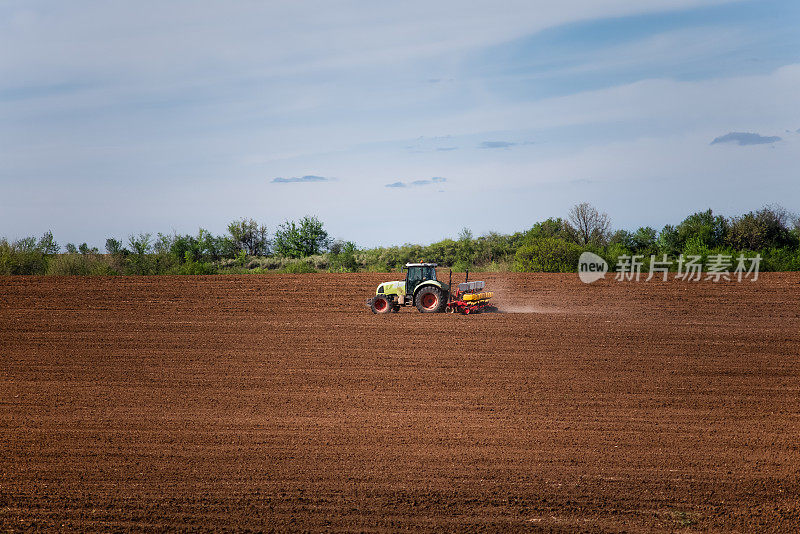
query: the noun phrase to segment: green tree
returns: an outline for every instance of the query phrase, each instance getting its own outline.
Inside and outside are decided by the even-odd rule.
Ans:
[[[797,238],[789,227],[791,217],[786,210],[778,206],[768,206],[756,212],[750,212],[742,216],[731,219],[725,241],[727,245],[736,250],[761,250],[778,247],[797,246]]]
[[[151,273],[151,263],[148,259],[147,254],[152,250],[151,238],[151,234],[147,233],[141,233],[137,236],[129,235],[129,243],[132,253],[128,258],[128,262],[133,274],[144,275]]]
[[[663,254],[676,255],[682,251],[683,245],[677,229],[672,225],[665,225],[659,234],[656,244],[659,252]]]
[[[147,233],[141,233],[137,236],[129,235],[129,245],[133,253],[142,256],[150,252],[152,245],[151,234]]]
[[[632,233],[626,230],[622,229],[617,231],[612,234],[609,240],[609,245],[618,245],[626,249],[631,250],[634,248],[634,238]]]
[[[230,235],[230,240],[235,248],[234,253],[244,250],[248,254],[254,256],[264,256],[269,254],[269,249],[270,243],[266,226],[260,225],[253,219],[243,219],[231,222],[228,226],[228,231]]]
[[[0,240],[0,274],[5,275],[26,275],[45,274],[48,266],[48,257],[38,245],[36,238],[32,237],[26,237],[10,243],[4,238]]]
[[[631,248],[639,254],[649,255],[650,254],[654,254],[656,251],[657,238],[658,234],[656,230],[650,227],[641,227],[631,235]]]
[[[498,261],[507,261],[515,251],[508,236],[495,232],[491,232],[487,234],[479,237],[474,241],[475,251],[475,262],[480,265],[483,265]]]
[[[689,216],[677,226],[677,244],[679,249],[683,249],[688,240],[693,237],[698,237],[708,247],[712,249],[723,245],[728,229],[728,221],[723,217],[714,215],[711,209],[702,212],[698,212]]]
[[[565,232],[565,221],[560,218],[551,218],[535,223],[528,231],[524,233],[524,239],[528,241],[540,238],[566,238],[570,237]]]
[[[573,272],[577,270],[579,258],[583,250],[581,246],[560,239],[550,238],[540,238],[532,241],[517,249],[515,270],[525,272]]]
[[[198,232],[197,241],[203,257],[207,261],[214,261],[223,257],[228,240],[224,237],[219,236],[215,236],[208,231],[202,228],[200,228]]]
[[[324,229],[323,223],[313,216],[307,216],[297,221],[287,221],[281,224],[276,231],[273,242],[275,252],[282,256],[292,258],[302,258],[323,252],[331,244],[327,233]]]
[[[51,231],[47,231],[39,240],[37,247],[43,254],[48,255],[53,255],[58,253],[60,248],[58,243],[54,239],[53,235]]]
[[[474,259],[475,249],[473,235],[470,229],[464,226],[459,235],[458,242],[458,249],[456,255],[456,261],[454,265],[459,271],[472,268]]]
[[[95,254],[99,252],[97,248],[92,247],[92,248],[89,247],[87,243],[83,242],[78,248],[79,253],[84,256],[90,254],[90,253]]]
[[[121,242],[113,238],[108,238],[105,244],[105,248],[107,253],[113,256],[122,255],[124,250],[123,245]]]

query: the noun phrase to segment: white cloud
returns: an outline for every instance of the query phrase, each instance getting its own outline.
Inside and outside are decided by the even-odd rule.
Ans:
[[[296,69],[343,68],[352,65],[422,57],[503,42],[553,26],[578,21],[687,8],[724,3],[732,0],[651,0],[642,3],[625,0],[572,0],[563,2],[512,0],[501,3],[479,0],[466,4],[453,0],[434,2],[415,0],[398,4],[357,1],[325,3],[307,1],[254,3],[250,2],[173,1],[168,3],[151,1],[101,3],[86,1],[17,1],[5,2],[0,9],[0,22],[0,71],[16,74],[16,79],[45,78],[51,73],[102,71],[136,78],[144,73],[181,77],[189,69],[215,68],[219,72],[261,75],[261,67],[281,68],[296,74]]]
[[[770,144],[782,140],[782,138],[778,136],[763,136],[757,133],[743,132],[731,132],[729,133],[715,138],[710,144],[734,143],[741,146],[764,144]]]
[[[327,182],[335,180],[334,179],[326,177],[314,175],[305,175],[300,177],[277,177],[272,180],[271,179],[271,183],[312,183]]]

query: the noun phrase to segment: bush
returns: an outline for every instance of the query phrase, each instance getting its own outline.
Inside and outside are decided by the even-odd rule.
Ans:
[[[760,266],[760,271],[800,271],[800,249],[789,247],[782,247],[780,248],[772,248],[765,251],[761,251],[762,260]],[[757,252],[746,252],[744,257],[751,258],[756,256]]]
[[[10,243],[5,239],[0,239],[0,275],[41,275],[46,273],[48,262],[48,255],[45,250],[50,250],[46,242],[42,248],[40,245],[48,235],[46,233],[45,236],[38,244],[36,239],[32,237],[26,238]]]
[[[191,253],[186,251],[187,259],[188,260],[178,266],[177,273],[181,275],[211,275],[217,273],[217,269],[213,264],[206,262],[197,262],[190,259]]]
[[[49,263],[47,275],[66,276],[105,275],[118,275],[119,271],[110,264],[108,259],[100,255],[88,253],[89,254],[65,254],[53,257]]]
[[[451,266],[451,270],[455,272],[464,272],[472,269],[472,264],[463,260],[458,260]]]
[[[613,243],[601,250],[589,250],[601,256],[609,265],[609,270],[614,270],[621,256],[632,256],[633,252],[626,246],[621,243]]]
[[[333,272],[356,272],[359,267],[356,257],[357,249],[354,243],[349,241],[345,243],[336,243],[337,247],[331,247],[331,252],[329,255],[329,269]]]
[[[583,250],[579,245],[555,238],[535,239],[519,248],[516,254],[515,270],[523,272],[576,272],[578,265],[578,261]]]
[[[697,256],[701,257],[701,262],[705,264],[711,251],[704,241],[700,236],[691,236],[686,242],[683,252],[684,256]]]
[[[311,264],[305,261],[292,261],[281,270],[287,274],[297,274],[316,273],[317,271]]]
[[[516,247],[512,244],[510,236],[504,235],[494,232],[475,238],[474,245],[475,250],[474,259],[475,264],[481,265],[508,263],[516,251]]]

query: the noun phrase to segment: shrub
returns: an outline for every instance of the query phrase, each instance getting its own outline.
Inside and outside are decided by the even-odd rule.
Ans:
[[[601,250],[589,250],[596,253],[605,259],[609,266],[609,270],[613,271],[618,262],[619,258],[622,256],[633,256],[633,251],[621,243],[613,243]]]
[[[357,249],[354,243],[349,241],[336,247],[336,252],[332,251],[329,256],[329,269],[333,272],[355,272],[358,270],[359,266],[356,256]]]
[[[535,239],[519,248],[516,254],[515,270],[525,272],[576,272],[579,258],[583,250],[580,246],[560,239],[552,238]]]
[[[776,247],[761,252],[762,260],[760,266],[760,271],[796,271],[800,270],[800,249],[789,247]],[[744,257],[751,258],[756,256],[756,252],[746,252]]]
[[[485,265],[493,263],[507,263],[516,251],[516,247],[512,245],[510,236],[503,235],[495,232],[492,232],[475,239],[474,244],[475,251],[474,258],[474,262],[479,265]]]
[[[45,274],[47,270],[48,260],[48,255],[38,246],[36,238],[29,237],[10,243],[5,239],[0,240],[0,274],[5,275],[38,275]]]
[[[409,262],[427,262],[436,263],[442,266],[448,266],[452,265],[458,260],[461,253],[462,244],[449,238],[429,245],[423,249],[421,254],[416,258],[412,258],[407,255],[399,265],[401,266]]]
[[[297,274],[316,273],[317,271],[311,264],[305,261],[293,261],[288,264],[284,267],[282,271],[287,274]]]
[[[240,249],[236,255],[235,260],[235,261],[238,266],[243,267],[247,264],[248,260],[248,255],[246,250],[242,249],[241,250]]]
[[[65,276],[101,275],[116,275],[120,272],[109,263],[110,259],[96,254],[88,253],[86,254],[66,254],[57,256],[51,259],[49,263],[47,273],[48,275]]]
[[[462,260],[458,260],[451,266],[451,270],[455,272],[464,272],[472,268],[472,264]]]
[[[705,264],[711,251],[704,241],[700,236],[691,236],[686,242],[683,252],[684,256],[697,256],[701,257],[701,262]]]
[[[197,262],[191,259],[191,253],[187,251],[186,254],[186,261],[178,266],[177,273],[181,275],[211,275],[217,273],[217,269],[213,264],[206,262]]]

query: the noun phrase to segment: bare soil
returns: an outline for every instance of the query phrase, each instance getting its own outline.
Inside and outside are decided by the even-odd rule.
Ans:
[[[386,531],[390,530],[695,531],[800,531],[800,273],[768,273],[755,282],[579,282],[577,275],[481,274],[502,312],[473,315],[421,314],[411,307],[386,316],[374,316],[364,304],[378,283],[398,274],[87,278],[0,277],[0,524],[4,529],[111,530],[209,529]]]

